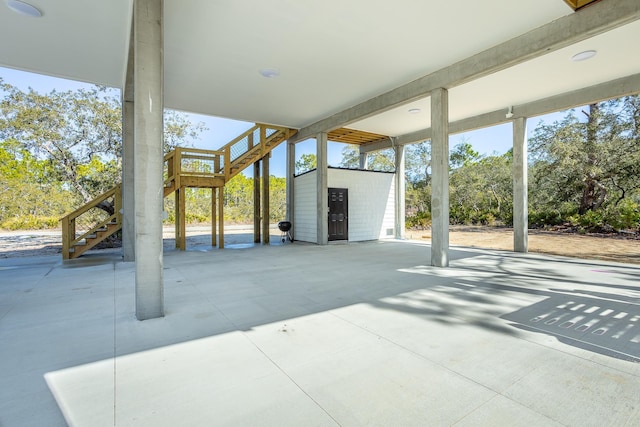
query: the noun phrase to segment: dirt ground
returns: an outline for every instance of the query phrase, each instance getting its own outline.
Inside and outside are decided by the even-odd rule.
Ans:
[[[528,243],[529,252],[551,254],[586,259],[602,260],[640,264],[640,240],[638,235],[621,236],[617,235],[583,235],[541,230],[529,230]],[[450,245],[454,245],[503,250],[513,250],[513,230],[508,228],[499,228],[475,226],[451,226],[449,235]],[[407,230],[407,238],[419,240],[431,240],[431,230],[420,231],[416,230]]]
[[[604,260],[640,264],[640,235],[619,236],[581,235],[539,230],[529,230],[529,251],[587,259]],[[22,231],[0,232],[0,258],[55,255],[61,253],[61,233],[58,229],[46,231]],[[450,229],[450,245],[503,250],[513,250],[513,229],[484,227],[457,226]],[[187,232],[187,248],[210,246],[210,233],[207,227],[190,227]],[[251,243],[253,235],[249,226],[232,226],[225,234],[226,244],[236,244]],[[431,230],[407,230],[407,238],[418,240],[431,240]],[[166,250],[175,246],[172,228],[166,228],[164,237]],[[277,228],[271,232],[273,242],[279,242],[279,232]]]

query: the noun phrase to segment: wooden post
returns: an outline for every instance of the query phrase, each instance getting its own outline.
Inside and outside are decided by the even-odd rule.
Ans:
[[[181,195],[180,198],[180,206],[179,208],[181,213],[180,218],[180,244],[179,248],[184,251],[186,248],[186,187],[181,187],[180,190]]]
[[[116,216],[116,221],[119,226],[123,225],[122,224],[122,214],[123,202],[122,187],[123,186],[119,185],[116,190],[115,194],[114,195],[114,212]]]
[[[254,189],[253,187],[254,216],[253,220],[254,226],[254,243],[260,243],[261,239],[260,224],[260,212],[261,208],[260,191],[260,159],[254,163],[253,173],[253,177]]]
[[[224,207],[224,187],[218,187],[218,218],[219,224],[218,228],[219,236],[219,242],[218,247],[223,250],[224,246],[224,211],[223,213]]]
[[[174,185],[177,191],[181,186],[180,180],[181,170],[182,156],[181,149],[179,148],[175,148],[174,159],[173,158],[174,164],[174,169],[173,167],[174,177]]]
[[[260,156],[263,157],[266,149],[266,126],[262,125],[260,125]]]
[[[269,163],[270,153],[263,157],[262,162],[262,216],[263,238],[263,244],[270,244],[270,228],[269,191],[269,185],[270,181],[269,172]]]
[[[72,240],[70,237],[70,224],[69,217],[65,216],[62,220],[62,247],[63,245],[62,252],[63,260],[68,260],[70,257],[70,241]]]
[[[230,178],[231,170],[231,163],[230,158],[231,154],[229,146],[226,146],[224,154],[224,168],[225,182],[227,182]]]
[[[211,191],[211,217],[212,239],[212,247],[216,247],[217,243],[216,222],[216,188],[212,186]]]
[[[175,247],[180,249],[180,223],[181,219],[180,218],[181,214],[180,210],[181,198],[180,188],[176,188],[174,191],[174,210],[175,214],[174,216],[175,238]]]

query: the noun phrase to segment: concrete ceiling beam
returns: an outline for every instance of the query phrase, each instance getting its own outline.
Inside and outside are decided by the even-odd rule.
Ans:
[[[573,91],[525,104],[512,106],[513,117],[506,118],[506,109],[498,110],[450,123],[448,133],[453,134],[465,132],[510,122],[515,118],[521,117],[528,118],[602,101],[640,93],[640,73],[585,88]],[[431,138],[431,129],[427,128],[395,137],[393,145],[403,145],[422,142]],[[393,147],[390,141],[382,141],[361,146],[361,152],[370,152]]]
[[[538,57],[606,32],[640,19],[640,2],[636,0],[609,0],[596,3],[578,12],[568,15],[444,68],[387,92],[339,112],[303,128],[290,141],[294,143],[305,140],[321,132],[327,132],[364,119],[427,96],[436,88],[451,88]]]

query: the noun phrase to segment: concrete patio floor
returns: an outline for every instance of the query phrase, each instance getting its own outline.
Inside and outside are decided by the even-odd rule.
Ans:
[[[138,322],[134,316],[134,264],[121,262],[116,255],[92,255],[62,264],[60,257],[0,259],[0,426],[227,426],[383,425],[388,426],[612,426],[639,425],[640,409],[640,266],[454,247],[450,269],[429,267],[429,245],[417,242],[387,241],[319,246],[304,243],[164,253],[165,318]]]

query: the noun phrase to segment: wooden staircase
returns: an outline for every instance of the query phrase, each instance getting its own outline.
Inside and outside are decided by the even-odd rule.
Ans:
[[[222,237],[222,189],[227,182],[247,167],[269,155],[274,148],[295,134],[296,130],[263,124],[257,124],[218,150],[205,150],[189,148],[177,148],[166,155],[164,159],[164,198],[176,192],[176,245],[184,250],[184,201],[183,190],[188,187],[219,189],[220,227]],[[76,258],[117,232],[122,229],[122,201],[121,184],[118,185],[61,219],[63,244],[62,255],[64,260]]]
[[[121,185],[119,184],[78,209],[62,218],[62,238],[63,246],[62,251],[63,259],[77,258],[81,255],[121,229],[122,225],[122,217],[121,213],[122,203]]]

